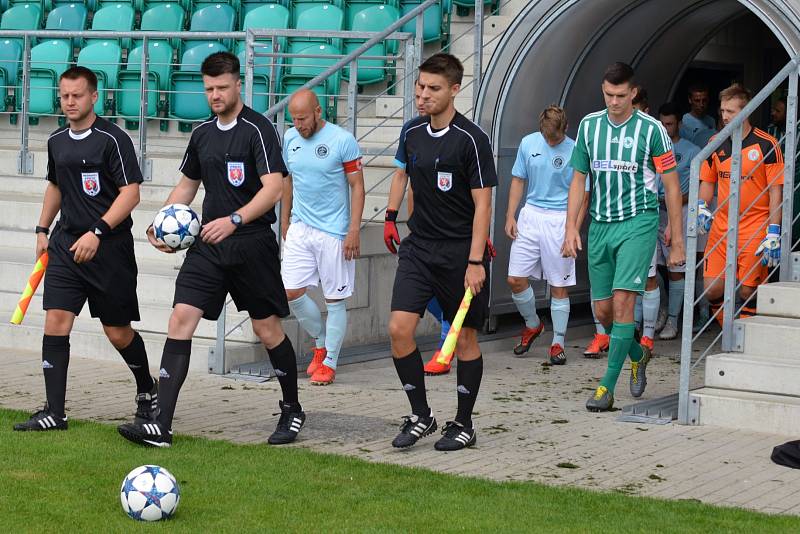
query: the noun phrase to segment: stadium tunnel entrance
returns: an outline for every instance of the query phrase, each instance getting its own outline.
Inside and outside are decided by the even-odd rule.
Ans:
[[[582,116],[604,107],[599,82],[606,66],[615,61],[626,61],[636,69],[638,83],[648,90],[651,114],[664,102],[674,101],[687,107],[686,88],[691,81],[704,81],[710,86],[712,102],[708,113],[714,114],[716,93],[734,80],[742,82],[756,92],[800,50],[800,0],[545,0],[533,0],[520,12],[502,38],[487,68],[478,98],[476,120],[492,137],[501,179],[496,192],[494,232],[498,253],[491,282],[493,318],[515,310],[505,280],[511,241],[503,234],[511,171],[521,137],[538,129],[539,111],[552,102],[565,107],[569,120],[569,135],[573,137]],[[577,302],[589,300],[585,247],[578,264],[578,286],[570,293]],[[535,286],[538,299],[544,296],[544,286]],[[759,126],[766,126],[768,111],[760,110],[765,122]]]

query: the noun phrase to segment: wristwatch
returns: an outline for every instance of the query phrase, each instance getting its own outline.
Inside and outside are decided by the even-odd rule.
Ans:
[[[243,220],[240,214],[239,214],[235,212],[230,215],[230,219],[233,224],[238,228],[243,224]]]

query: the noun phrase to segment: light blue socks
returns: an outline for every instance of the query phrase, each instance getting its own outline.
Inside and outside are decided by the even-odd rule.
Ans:
[[[527,328],[538,328],[541,323],[540,319],[536,313],[534,291],[529,285],[528,288],[520,293],[512,293],[512,299],[525,322]]]
[[[316,348],[324,348],[326,345],[325,333],[322,320],[321,313],[315,302],[306,293],[297,299],[288,302],[290,309],[302,327],[315,341]]]
[[[346,333],[347,321],[346,303],[343,299],[339,301],[326,303],[328,313],[326,323],[326,334],[325,346],[327,355],[323,363],[328,367],[335,370],[337,366],[339,353]]]

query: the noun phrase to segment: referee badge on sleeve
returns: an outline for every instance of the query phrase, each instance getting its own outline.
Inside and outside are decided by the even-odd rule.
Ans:
[[[227,170],[228,180],[233,186],[238,187],[244,182],[245,177],[244,166],[244,162],[232,162],[228,161],[227,164]]]
[[[82,181],[82,185],[84,192],[88,195],[93,197],[99,195],[100,189],[99,172],[90,172],[88,173],[81,173]]]
[[[445,192],[450,190],[452,187],[452,172],[438,172],[437,185],[440,190]]]

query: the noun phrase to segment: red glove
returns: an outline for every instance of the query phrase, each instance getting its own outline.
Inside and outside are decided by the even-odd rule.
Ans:
[[[397,254],[396,244],[398,247],[401,241],[396,224],[398,210],[387,209],[385,216],[384,231],[384,241],[389,251],[393,254]]]

